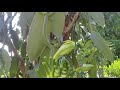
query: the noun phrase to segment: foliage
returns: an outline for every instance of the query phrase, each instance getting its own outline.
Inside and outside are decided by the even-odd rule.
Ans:
[[[105,77],[110,77],[117,78],[115,77],[119,78],[120,76],[120,59],[117,59],[117,60],[112,63],[112,64],[107,67],[108,66],[104,66],[104,71]]]
[[[107,39],[107,42],[111,48],[114,54],[114,58],[116,59],[119,58],[119,57],[120,53],[119,55],[120,51],[119,53],[120,49],[119,51],[120,46],[120,42],[119,41],[120,37],[118,36],[120,36],[120,32],[119,28],[120,26],[119,25],[120,21],[120,17],[119,12],[104,12],[105,20],[106,24],[104,29],[106,30],[104,30],[98,26],[97,25],[98,30],[100,33],[105,39],[106,41]]]
[[[1,26],[0,27],[0,41],[3,45],[0,49],[0,65],[6,68],[0,68],[0,73],[1,77],[20,78],[97,78],[104,77],[103,70],[107,70],[107,68],[102,68],[106,65],[109,65],[114,61],[115,57],[115,55],[113,59],[114,52],[113,51],[114,49],[118,51],[119,46],[116,45],[114,41],[119,39],[119,35],[118,24],[114,24],[111,17],[118,18],[119,18],[119,14],[117,13],[114,14],[105,12],[106,13],[98,12],[26,12],[16,13],[20,15],[18,23],[18,25],[22,28],[19,30],[21,35],[21,37],[20,38],[17,32],[18,30],[12,30],[14,29],[11,23],[13,18],[14,18],[15,14],[14,13],[13,17],[11,12],[5,14],[9,15],[8,16],[6,20],[3,19],[4,13],[1,13],[0,22]],[[8,53],[4,48],[5,45],[7,45],[9,50],[8,49]],[[113,37],[111,36],[114,31],[114,35]],[[5,22],[7,23],[3,26],[4,21]],[[118,23],[119,21],[115,22]],[[112,15],[114,16],[109,16]],[[112,43],[113,45],[110,44]],[[10,53],[11,55],[8,54]]]

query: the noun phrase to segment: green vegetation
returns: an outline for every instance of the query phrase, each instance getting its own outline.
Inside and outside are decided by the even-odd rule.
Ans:
[[[120,40],[119,42],[120,36],[120,12],[21,12],[17,12],[12,15],[12,12],[0,12],[0,41],[1,45],[0,50],[0,77],[3,78],[119,78],[120,76]],[[14,25],[22,28],[14,28],[13,21],[16,15],[20,15],[17,25]],[[7,19],[3,19],[5,15],[7,15]],[[8,46],[8,50],[4,47]]]

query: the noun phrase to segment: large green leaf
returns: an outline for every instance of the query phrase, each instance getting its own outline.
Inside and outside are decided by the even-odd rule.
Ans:
[[[49,19],[48,15],[46,14],[45,13],[44,18],[42,30],[42,38],[44,38],[44,42],[46,46],[50,47],[50,45],[51,45],[49,40],[50,34],[50,32],[52,32],[51,24],[52,24],[50,20]]]
[[[31,30],[29,31],[27,44],[27,48],[28,56],[30,59],[30,60],[34,60],[41,54],[42,54],[43,49],[46,45],[47,46],[51,49],[51,45],[49,39],[50,35],[50,31],[51,32],[55,33],[57,37],[60,37],[62,34],[63,29],[64,25],[64,18],[65,20],[64,14],[62,11],[61,13],[57,12],[55,13],[50,15],[46,13],[40,12],[39,13],[35,13],[33,20],[31,24]],[[49,53],[49,48],[48,51]]]
[[[113,60],[113,55],[109,47],[106,42],[100,34],[96,32],[92,32],[91,36],[90,37],[94,44],[101,52],[103,56],[107,59],[112,62]]]
[[[40,53],[42,50],[45,44],[44,43],[44,39],[41,34],[42,34],[42,30],[43,22],[44,17],[42,13],[35,13],[35,15],[32,22],[31,26],[31,30],[29,32],[27,40],[28,40],[27,43],[27,48],[28,56],[31,61],[35,60],[40,54]]]
[[[89,15],[95,20],[98,25],[99,25],[103,28],[104,28],[105,22],[104,16],[102,12],[88,12]]]
[[[61,36],[63,31],[65,18],[65,13],[63,12],[54,12],[56,13],[53,12],[53,14],[49,15],[49,13],[45,15],[47,15],[47,20],[48,18],[47,22],[46,29],[43,33],[45,34],[42,34],[44,38],[45,39],[47,40],[44,40],[47,46],[48,45],[49,47],[50,43],[49,42],[50,32],[54,33],[57,38],[60,39]]]
[[[11,59],[8,53],[5,49],[2,49],[2,58],[4,63],[4,67],[9,71],[9,70],[11,66]]]
[[[63,31],[64,23],[65,19],[65,15],[64,12],[50,12],[46,14],[45,12],[46,16],[44,16],[44,20],[47,19],[46,22],[46,28],[42,28],[46,30],[42,30],[42,37],[44,38],[44,42],[46,45],[46,47],[47,45],[49,49],[46,51],[44,51],[49,53],[51,54],[48,54],[53,56],[54,52],[51,53],[50,52],[54,47],[51,45],[50,40],[50,32],[54,33],[58,40],[59,39],[60,39],[61,36]]]
[[[56,36],[58,39],[59,39],[62,34],[64,27],[65,17],[65,13],[63,12],[57,12],[51,16],[50,19],[52,22],[52,31]]]
[[[51,54],[49,54],[50,52],[49,47],[50,45],[49,40],[49,36],[52,29],[51,28],[51,23],[48,19],[48,16],[47,17],[47,18],[44,17],[46,16],[41,12],[38,13],[36,13],[34,17],[31,25],[31,29],[28,36],[28,41],[27,45],[28,55],[30,59],[31,60],[35,60],[39,55],[41,56],[45,54],[46,55],[48,56]],[[47,19],[46,22],[45,21],[46,18]],[[45,51],[43,50],[46,49]],[[48,52],[46,53],[43,52]],[[41,53],[45,53],[43,54]]]

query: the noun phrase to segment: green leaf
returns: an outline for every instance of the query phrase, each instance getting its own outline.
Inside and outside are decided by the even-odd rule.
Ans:
[[[69,54],[75,47],[75,42],[73,41],[68,40],[66,41],[65,42],[58,50],[53,57],[53,59],[57,59],[56,60],[61,56],[67,54]]]
[[[41,13],[35,13],[35,15],[32,22],[31,26],[31,30],[29,32],[27,40],[27,50],[28,56],[31,61],[35,60],[40,54],[40,53],[45,45],[44,42],[44,40],[41,34],[42,34],[42,30],[44,15]]]
[[[11,59],[8,53],[5,49],[2,49],[2,58],[4,62],[4,66],[9,72],[9,70],[11,66]]]
[[[104,57],[110,61],[113,62],[113,55],[109,47],[106,42],[103,38],[99,33],[93,31],[90,37],[94,44],[101,52]]]
[[[42,33],[42,38],[45,40],[43,40],[46,46],[50,47],[51,44],[50,43],[49,36],[50,38],[50,33],[52,29],[51,26],[51,22],[48,17],[48,15],[44,15],[43,20]]]
[[[89,16],[90,16],[95,20],[97,24],[101,26],[103,28],[104,28],[105,22],[104,16],[102,12],[88,12]]]
[[[15,77],[15,76],[17,73],[18,67],[19,69],[18,64],[18,59],[15,57],[13,57],[11,63],[10,72],[10,76],[11,78]]]
[[[60,38],[60,37],[62,34],[64,27],[65,17],[65,13],[63,12],[57,12],[54,14],[50,17],[49,16],[50,19],[48,20],[51,20],[52,26],[52,31],[56,36],[59,40]]]
[[[51,45],[50,40],[50,32],[54,33],[54,35],[58,38],[56,39],[60,39],[60,38],[62,35],[63,30],[64,26],[65,16],[64,12],[50,12],[46,15],[48,16],[44,16],[44,19],[48,19],[46,21],[46,26],[44,31],[43,29],[42,36],[44,38],[44,42],[46,46],[48,46],[51,51],[54,47]],[[54,54],[54,50],[51,54],[49,51],[48,49],[49,54],[50,53],[49,56],[50,54],[53,55]]]
[[[95,67],[91,64],[84,64],[83,66],[76,69],[75,71],[79,72],[82,71],[88,71],[92,68]]]
[[[44,41],[48,47],[50,45],[49,40],[50,36],[50,32],[54,33],[57,38],[60,39],[60,38],[62,35],[62,34],[64,27],[65,16],[64,12],[56,12],[51,15],[49,15],[49,12],[46,18],[49,20],[47,20],[46,31],[45,29],[44,34],[42,34],[44,38]]]

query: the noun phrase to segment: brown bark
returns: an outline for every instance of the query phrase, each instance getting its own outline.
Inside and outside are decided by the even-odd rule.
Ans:
[[[75,24],[75,23],[77,20],[79,16],[79,13],[81,12],[69,12],[69,14],[65,19],[65,24],[63,34],[62,32],[63,37],[63,41],[68,40],[70,35],[69,32]]]

